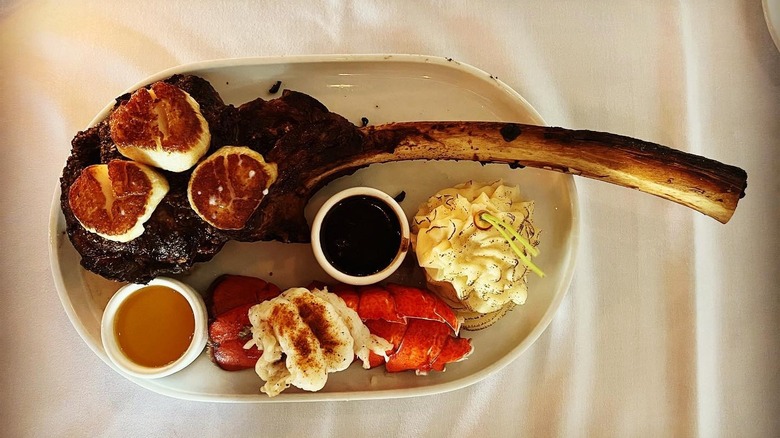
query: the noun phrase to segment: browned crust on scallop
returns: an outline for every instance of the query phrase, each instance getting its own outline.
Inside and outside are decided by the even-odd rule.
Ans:
[[[87,167],[73,183],[68,194],[68,201],[74,215],[84,224],[103,234],[110,235],[121,235],[134,227],[136,223],[144,213],[153,189],[151,180],[134,162],[121,160],[113,160],[107,164],[111,187],[115,198],[108,204],[101,185],[90,170],[94,167]]]
[[[204,221],[219,229],[226,230],[241,230],[259,205],[266,190],[276,180],[276,165],[265,163],[262,156],[247,148],[233,146],[224,148],[202,161],[193,172],[188,185],[188,195],[191,206]]]
[[[128,101],[121,103],[109,117],[112,139],[118,147],[133,147],[145,149],[156,149],[158,145],[155,139],[159,139],[162,150],[166,152],[188,152],[194,140],[199,138],[204,132],[195,111],[187,101],[185,92],[177,87],[161,81],[155,83],[150,86],[156,97],[145,88],[138,89]],[[159,105],[159,109],[166,121],[166,132],[162,132],[157,121],[158,117],[153,105]]]
[[[176,75],[164,81],[183,89],[198,102],[212,133],[210,153],[227,144],[245,145],[262,154],[266,161],[278,163],[278,178],[242,230],[220,231],[202,220],[189,205],[186,190],[191,170],[179,173],[165,172],[172,189],[147,223],[144,234],[130,243],[112,242],[86,231],[78,224],[68,204],[67,195],[70,187],[82,168],[119,157],[105,121],[75,137],[72,151],[61,180],[62,195],[61,204],[68,226],[68,234],[80,254],[84,267],[108,278],[125,281],[144,282],[156,276],[188,272],[194,263],[211,259],[227,240],[251,241],[268,240],[303,243],[309,241],[309,228],[304,213],[306,204],[313,193],[332,180],[374,163],[419,159],[458,160],[505,163],[512,167],[530,166],[578,175],[644,191],[692,208],[725,223],[730,219],[746,187],[747,175],[742,169],[652,143],[613,134],[499,122],[409,122],[359,128],[342,117],[331,112],[310,96],[286,90],[280,98],[267,101],[258,98],[237,108],[223,103],[218,93],[203,78]],[[119,108],[127,101],[128,95],[118,98]]]

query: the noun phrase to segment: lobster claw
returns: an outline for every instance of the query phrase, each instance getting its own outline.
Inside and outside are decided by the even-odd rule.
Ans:
[[[313,282],[308,289],[327,289],[342,298],[347,306],[356,311],[371,333],[383,338],[393,345],[387,352],[388,359],[373,353],[369,357],[369,366],[375,367],[385,364],[388,372],[412,370],[419,374],[425,374],[432,370],[444,371],[446,364],[462,360],[473,351],[470,339],[459,338],[460,321],[452,309],[437,296],[423,289],[394,284],[381,287],[376,285],[357,288],[342,284],[327,286],[323,283]],[[279,287],[258,278],[235,275],[224,275],[215,281],[210,290],[208,307],[211,320],[209,327],[209,355],[220,368],[231,371],[254,367],[262,352],[255,347],[243,348],[251,338],[251,326],[248,316],[249,307],[281,294]]]
[[[395,284],[388,284],[386,287],[393,295],[395,302],[396,311],[406,318],[424,319],[446,323],[456,335],[459,333],[461,322],[453,310],[439,297],[423,289]]]
[[[213,282],[207,295],[208,299],[208,309],[209,313],[212,318],[216,317],[236,307],[250,303],[255,304],[272,298],[280,294],[281,290],[275,285],[259,278],[239,275],[226,274],[219,277]]]
[[[221,368],[228,371],[234,371],[253,367],[262,353],[254,346],[245,350],[244,345],[251,339],[250,322],[248,318],[248,311],[255,303],[238,306],[219,315],[209,326],[209,352],[216,364]]]
[[[235,275],[223,275],[213,282],[208,295],[208,310],[210,318],[209,330],[208,355],[222,369],[230,371],[253,368],[262,353],[255,346],[244,348],[245,344],[251,339],[251,324],[248,317],[249,308],[258,303],[281,294],[281,290],[275,285],[258,278]]]
[[[433,364],[438,358],[446,341],[450,336],[451,330],[447,325],[437,321],[413,318],[409,320],[406,330],[401,343],[396,352],[389,357],[386,366],[387,372],[396,372],[408,370],[413,370],[420,374],[425,374],[433,368]]]
[[[380,319],[372,319],[370,320],[365,320],[364,324],[368,327],[370,332],[390,342],[394,346],[389,350],[385,352],[388,358],[393,356],[401,344],[407,329],[407,324],[404,322],[390,322]],[[372,353],[369,356],[369,364],[372,369],[385,363],[385,358]]]
[[[394,284],[388,284],[385,288],[375,285],[356,289],[350,286],[342,285],[333,286],[329,290],[340,296],[349,306],[355,310],[372,333],[385,339],[394,345],[387,353],[388,357],[386,368],[388,372],[396,372],[412,370],[419,374],[425,374],[431,370],[443,371],[447,363],[459,361],[468,356],[473,350],[470,340],[458,337],[461,322],[451,308],[438,297],[422,289]],[[384,358],[377,355],[371,355],[369,361],[371,368],[385,363]]]
[[[362,320],[383,320],[388,322],[403,323],[406,321],[402,313],[398,311],[398,304],[394,296],[389,291],[378,286],[367,286],[359,289],[359,303],[357,311]]]

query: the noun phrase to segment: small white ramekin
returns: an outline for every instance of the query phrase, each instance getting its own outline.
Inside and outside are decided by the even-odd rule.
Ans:
[[[163,277],[159,277],[146,284],[129,284],[119,289],[110,300],[103,314],[101,324],[101,336],[104,349],[111,362],[120,370],[130,376],[147,379],[159,378],[170,375],[181,370],[194,361],[201,353],[205,347],[208,336],[208,316],[204,300],[200,294],[191,287],[179,281]],[[176,291],[186,298],[193,312],[194,318],[194,331],[192,340],[189,347],[179,359],[162,367],[148,367],[140,365],[127,358],[121,350],[115,334],[114,323],[118,309],[133,294],[149,286],[163,286],[168,287]]]
[[[312,247],[316,260],[329,276],[340,282],[352,285],[366,285],[376,283],[386,278],[396,271],[402,263],[408,251],[410,244],[410,232],[408,220],[402,208],[391,196],[377,189],[369,187],[354,187],[337,193],[328,199],[319,210],[315,216],[311,229],[311,239]],[[323,251],[320,239],[320,234],[323,220],[332,207],[342,200],[354,196],[369,196],[377,198],[387,204],[395,214],[401,227],[401,241],[398,252],[392,262],[384,269],[374,274],[363,276],[355,276],[344,273],[333,266],[327,259]]]

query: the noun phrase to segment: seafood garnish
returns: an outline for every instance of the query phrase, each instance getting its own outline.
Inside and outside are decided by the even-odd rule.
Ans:
[[[311,291],[305,288],[291,288],[274,298],[253,306],[248,312],[253,336],[247,347],[254,345],[263,352],[254,366],[258,376],[266,382],[260,390],[273,398],[291,385],[309,391],[318,391],[324,387],[328,374],[346,369],[357,355],[367,368],[369,352],[383,356],[391,346],[389,342],[370,333],[355,311],[347,307],[341,299],[322,290],[315,289]]]
[[[423,289],[395,284],[389,284],[383,287],[377,285],[361,287],[338,285],[331,288],[333,292],[344,300],[348,306],[356,310],[371,332],[391,342],[393,347],[386,352],[387,358],[375,354],[370,358],[372,367],[385,364],[387,372],[414,371],[420,376],[432,371],[444,371],[447,364],[465,359],[473,350],[470,339],[458,337],[461,322],[451,308],[437,296]]]
[[[373,126],[358,127],[308,95],[288,90],[274,100],[255,99],[237,107],[226,105],[211,84],[198,76],[176,75],[163,81],[184,91],[197,102],[211,134],[208,154],[225,145],[245,146],[262,155],[266,162],[278,164],[278,177],[241,229],[218,230],[207,223],[192,210],[186,197],[188,170],[169,176],[170,191],[149,219],[146,231],[130,244],[112,242],[88,231],[77,222],[67,202],[67,192],[83,168],[121,157],[109,133],[107,120],[75,136],[71,153],[61,179],[62,207],[71,241],[81,255],[83,267],[107,278],[120,281],[147,282],[156,276],[189,272],[195,262],[209,261],[228,240],[249,241],[272,240],[301,243],[309,241],[310,231],[304,213],[307,202],[317,190],[338,177],[374,163],[410,160],[465,160],[508,164],[513,167],[529,166],[577,175],[636,189],[682,204],[725,223],[731,218],[747,185],[747,173],[739,168],[656,144],[615,134],[504,122],[404,122]],[[119,97],[120,108],[128,97]]]
[[[461,325],[459,318],[445,302],[426,290],[394,284],[357,287],[341,284],[330,286],[316,282],[308,286],[314,296],[336,308],[355,340],[363,340],[353,345],[354,355],[361,361],[364,368],[384,365],[388,372],[414,371],[418,374],[425,374],[431,371],[444,371],[447,364],[465,359],[473,350],[470,340],[458,336]],[[210,327],[210,351],[212,359],[220,368],[230,371],[254,368],[267,344],[255,340],[253,334],[258,334],[250,322],[249,309],[260,303],[267,303],[276,299],[279,289],[274,285],[258,278],[234,275],[223,275],[212,285],[210,312],[212,319]],[[277,375],[272,373],[272,365],[279,368],[283,365],[278,359],[273,362],[268,355],[263,371],[269,378],[290,379],[280,368]],[[280,346],[270,338],[267,345]],[[273,390],[283,389],[284,383],[278,387],[268,387]],[[364,327],[371,333],[370,338],[365,334]],[[384,340],[388,341],[386,345],[378,346]]]
[[[232,371],[253,368],[262,352],[255,347],[244,348],[245,344],[252,338],[251,326],[248,315],[249,309],[256,304],[275,297],[281,294],[281,290],[275,285],[259,278],[239,275],[222,275],[213,282],[207,294],[209,320],[209,341],[207,345],[207,352],[212,361],[221,368],[228,371]]]

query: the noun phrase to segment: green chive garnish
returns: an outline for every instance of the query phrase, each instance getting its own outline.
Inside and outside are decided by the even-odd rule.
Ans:
[[[492,225],[508,243],[513,251],[524,264],[532,271],[541,277],[545,276],[544,272],[531,261],[516,244],[515,240],[520,242],[532,256],[537,256],[539,252],[531,243],[505,222],[497,217],[483,211],[479,216],[480,219]]]

